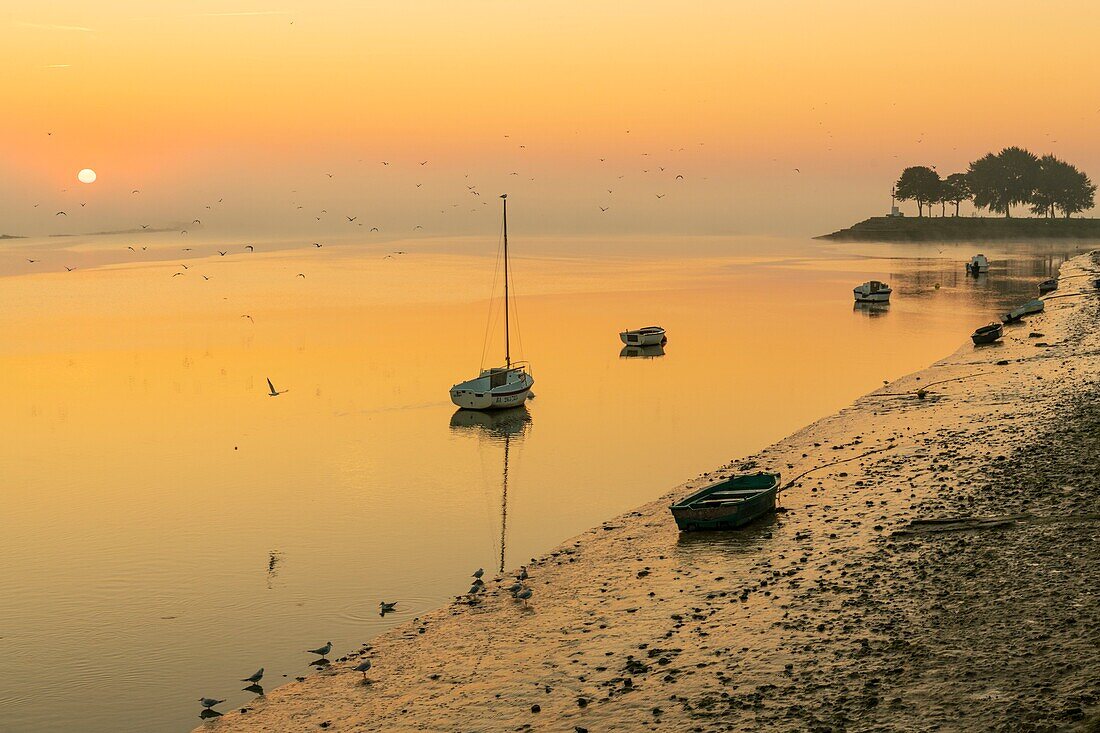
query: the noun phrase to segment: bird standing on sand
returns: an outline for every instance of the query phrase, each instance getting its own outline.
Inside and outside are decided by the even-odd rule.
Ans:
[[[332,642],[328,641],[325,645],[317,649],[305,650],[309,653],[317,655],[322,658],[325,658],[332,649]]]
[[[204,697],[199,699],[200,703],[202,707],[208,709],[212,708],[217,705],[226,701],[222,700],[211,698]]]
[[[253,684],[260,682],[264,675],[264,668],[262,667],[256,672],[248,677],[241,679],[241,681],[246,682]]]
[[[472,575],[472,577],[479,579],[483,578],[484,573],[484,569],[482,568],[478,568]]]
[[[523,589],[523,585],[518,580],[506,589],[506,590],[515,596]]]
[[[278,396],[284,393],[289,390],[278,391],[274,388],[273,384],[269,378],[267,378],[267,382],[270,391],[268,395],[273,397]]]
[[[532,597],[533,593],[532,589],[528,587],[525,587],[517,593],[515,597],[518,599],[523,601],[524,607],[527,607],[527,601]]]
[[[521,566],[520,574],[516,577],[521,581],[525,580],[529,578],[528,572],[526,566]]]
[[[363,676],[363,681],[366,682],[367,681],[366,674],[372,667],[372,662],[368,659],[361,662],[353,668],[353,671],[361,672]]]

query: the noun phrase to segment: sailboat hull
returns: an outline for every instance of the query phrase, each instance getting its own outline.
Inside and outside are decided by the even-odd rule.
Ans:
[[[487,371],[479,377],[453,386],[450,391],[452,402],[459,408],[474,410],[489,410],[513,408],[523,405],[530,396],[534,381],[531,375],[522,371],[517,371],[508,375],[510,379],[497,386],[492,386],[492,375]]]

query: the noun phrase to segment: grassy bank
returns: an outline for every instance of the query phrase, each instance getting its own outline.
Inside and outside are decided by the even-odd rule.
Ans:
[[[822,240],[845,241],[916,242],[925,241],[1028,241],[1040,239],[1100,240],[1100,219],[1081,218],[1065,219],[983,217],[872,217],[845,229],[817,237]]]

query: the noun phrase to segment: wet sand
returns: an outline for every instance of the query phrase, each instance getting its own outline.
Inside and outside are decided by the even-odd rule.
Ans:
[[[975,348],[968,343],[945,360],[893,382],[751,457],[735,459],[714,473],[761,468],[780,470],[789,486],[778,514],[738,532],[679,535],[666,506],[708,475],[564,543],[528,565],[534,596],[527,608],[503,591],[513,578],[493,579],[479,603],[464,598],[349,650],[336,649],[331,666],[198,728],[218,731],[413,730],[425,731],[850,730],[1100,730],[1100,387],[1100,255],[1093,252],[1063,264],[1061,288],[1048,299],[1046,312],[1007,329],[1003,345]],[[364,655],[374,661],[367,685],[351,668]]]

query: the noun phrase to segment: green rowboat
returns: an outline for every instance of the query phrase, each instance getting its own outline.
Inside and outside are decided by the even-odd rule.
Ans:
[[[742,526],[762,515],[774,511],[780,479],[780,473],[761,473],[736,475],[711,484],[693,493],[670,507],[680,531],[734,529]]]

